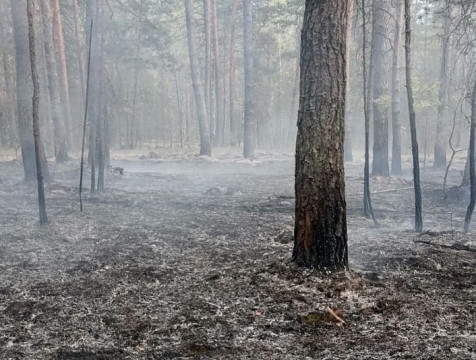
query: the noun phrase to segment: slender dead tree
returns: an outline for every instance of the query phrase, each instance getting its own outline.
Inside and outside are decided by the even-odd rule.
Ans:
[[[471,220],[475,205],[476,201],[475,164],[475,143],[476,121],[476,79],[475,81],[472,96],[472,103],[471,124],[470,133],[469,156],[470,178],[470,202],[468,206],[465,218],[464,225],[464,231],[467,232],[469,231]]]
[[[415,193],[415,232],[421,232],[423,228],[422,211],[422,204],[420,180],[419,157],[416,123],[416,116],[414,106],[414,101],[411,70],[411,19],[410,0],[405,0],[405,59],[406,77],[408,102],[410,125],[412,150],[413,162],[414,194]]]
[[[45,225],[48,221],[46,209],[42,167],[42,155],[39,118],[39,99],[40,93],[38,75],[36,64],[35,28],[34,17],[34,5],[33,0],[27,0],[28,35],[29,45],[29,51],[31,66],[31,71],[33,86],[32,108],[33,110],[33,132],[35,152],[37,178],[39,210],[39,219],[40,225]]]
[[[301,67],[300,104],[296,150],[295,190],[296,198],[293,258],[300,265],[311,266],[324,271],[333,271],[346,269],[348,265],[347,236],[344,167],[344,152],[346,73],[346,43],[347,1],[321,0],[307,0],[304,17],[301,44]]]
[[[239,127],[238,120],[235,115],[235,94],[236,72],[236,57],[235,52],[236,30],[236,22],[237,14],[238,0],[233,0],[232,5],[232,12],[230,24],[230,39],[229,56],[230,60],[229,81],[229,98],[230,104],[229,113],[230,123],[231,141],[231,145],[236,146],[239,142],[238,136],[239,131]]]
[[[244,87],[245,85],[244,94],[244,157],[248,159],[254,158],[254,142],[255,144],[254,131],[253,102],[252,94],[253,90],[253,50],[252,27],[252,4],[251,0],[243,0],[243,34],[244,56]]]

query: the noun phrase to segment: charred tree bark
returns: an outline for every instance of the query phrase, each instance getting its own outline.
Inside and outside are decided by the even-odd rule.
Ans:
[[[62,89],[61,95],[62,95],[63,112],[67,143],[71,144],[71,112],[67,69],[63,33],[62,20],[60,10],[59,0],[53,0],[53,26],[55,47],[58,56],[60,73],[60,81]]]
[[[31,66],[31,73],[33,85],[32,107],[33,131],[35,154],[38,192],[39,210],[39,219],[40,225],[45,225],[48,221],[46,210],[44,187],[42,168],[42,153],[39,118],[39,97],[40,93],[37,69],[36,64],[35,30],[34,23],[34,7],[33,0],[27,0],[28,35],[29,55]]]
[[[69,159],[68,155],[65,129],[63,121],[63,117],[61,111],[60,94],[57,70],[54,48],[53,39],[52,15],[49,0],[41,0],[44,46],[46,61],[48,84],[52,114],[55,151],[55,156],[56,162],[63,162]]]
[[[252,27],[252,4],[251,0],[243,0],[243,33],[244,55],[244,137],[244,157],[248,159],[254,158],[254,154],[255,136],[254,137],[255,126],[253,112],[253,50]]]
[[[345,269],[348,265],[346,212],[343,149],[344,144],[346,73],[346,41],[347,1],[324,0],[320,1],[307,0],[306,4],[301,44],[301,66],[300,107],[298,119],[298,131],[296,147],[296,181],[295,185],[296,203],[295,229],[293,258],[298,264],[311,266],[328,271]]]
[[[352,26],[353,22],[354,2],[356,0],[348,0],[348,4],[347,17],[348,15],[346,34],[346,41],[347,45],[346,54],[346,62],[347,84],[347,92],[350,88],[350,66],[351,46]],[[352,138],[351,134],[352,132],[351,119],[351,115],[350,110],[348,105],[346,111],[345,123],[346,133],[345,132],[344,151],[345,161],[353,161],[352,146]]]
[[[210,137],[210,133],[207,115],[205,100],[199,74],[198,73],[198,69],[195,45],[195,22],[193,14],[193,0],[185,0],[186,19],[188,40],[189,58],[194,92],[199,126],[200,140],[200,155],[204,155],[211,156],[212,151]]]
[[[388,107],[386,98],[388,94],[387,75],[386,77],[385,44],[387,35],[386,24],[386,15],[388,12],[387,0],[374,0],[372,10],[373,14],[372,31],[372,48],[371,57],[373,76],[373,82],[372,86],[373,90],[373,112],[374,132],[373,159],[372,174],[380,176],[389,176],[388,145],[388,122],[387,111]]]
[[[400,51],[402,36],[402,32],[404,16],[404,4],[403,0],[397,0],[396,7],[395,20],[396,22],[393,46],[392,75],[392,153],[392,157],[391,170],[393,175],[401,175],[401,132],[400,109],[400,86],[399,65]]]
[[[35,152],[35,146],[32,128],[32,104],[31,67],[29,49],[28,50],[29,39],[27,15],[27,0],[11,0],[11,7],[13,23],[13,29],[15,48],[16,70],[17,110],[19,135],[25,178],[25,182],[32,182],[36,181],[37,174]],[[47,181],[49,178],[49,173],[45,154],[41,144],[40,149],[41,153],[42,175]]]
[[[442,168],[446,167],[446,153],[447,141],[445,127],[449,93],[448,89],[449,85],[450,50],[451,44],[451,4],[445,4],[446,8],[444,15],[444,32],[442,40],[442,50],[440,74],[440,84],[438,100],[439,100],[436,129],[436,138],[434,150],[434,168]]]
[[[406,78],[408,102],[412,148],[413,166],[414,189],[415,197],[415,232],[421,232],[423,228],[422,211],[422,203],[420,181],[419,156],[416,123],[416,116],[414,106],[414,101],[411,70],[411,23],[410,0],[405,0],[405,58]]]
[[[470,139],[469,150],[470,184],[470,202],[468,206],[465,218],[464,225],[464,231],[467,232],[469,231],[471,221],[476,201],[476,188],[475,175],[476,177],[475,168],[475,150],[476,116],[476,79],[475,81],[472,96],[472,109],[471,118]]]

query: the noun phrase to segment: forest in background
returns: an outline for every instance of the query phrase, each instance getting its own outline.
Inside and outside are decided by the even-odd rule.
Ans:
[[[87,76],[89,30],[91,21],[95,19],[92,36],[90,97],[87,144],[95,144],[94,137],[98,132],[107,158],[109,149],[142,149],[167,148],[196,150],[200,140],[199,115],[191,79],[185,5],[179,1],[122,0],[92,1],[35,1],[37,56],[40,86],[40,123],[46,156],[61,161],[80,150]],[[250,142],[259,149],[290,149],[294,148],[299,91],[299,62],[300,32],[304,7],[303,1],[291,0],[252,1],[251,42],[250,50],[252,61],[249,84],[251,99],[249,116],[245,116],[245,41],[243,1],[194,1],[191,8],[198,82],[204,96],[207,126],[213,147],[243,146],[246,120],[250,118]],[[444,168],[452,153],[467,150],[471,103],[470,99],[474,66],[474,3],[462,0],[414,0],[413,5],[413,52],[414,88],[421,161],[424,167],[430,164]],[[405,92],[403,53],[402,33],[403,1],[380,1],[366,2],[368,90],[372,95],[371,141],[374,161],[397,165],[393,172],[398,175],[398,156],[410,154],[410,139]],[[30,102],[31,81],[25,61],[28,43],[26,39],[26,1],[1,2],[3,37],[1,41],[1,83],[0,143],[3,148],[20,149],[22,135],[31,123],[24,102]],[[346,159],[361,158],[363,153],[364,127],[362,84],[363,39],[362,28],[362,2],[356,1],[350,10],[349,43],[349,81],[346,118]],[[374,174],[388,175],[388,165],[374,165]]]

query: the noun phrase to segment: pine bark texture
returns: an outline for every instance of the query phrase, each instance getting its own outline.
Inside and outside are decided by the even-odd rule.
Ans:
[[[346,41],[347,1],[319,0],[321,1],[307,0],[301,39],[301,66],[300,105],[298,119],[298,131],[296,149],[295,192],[296,196],[295,233],[293,259],[299,264],[330,271],[347,268],[348,262],[346,213],[343,148],[344,144],[346,73]]]
[[[414,188],[415,198],[415,232],[421,232],[423,228],[422,211],[422,204],[420,180],[419,159],[419,152],[417,136],[416,121],[416,116],[414,106],[414,99],[412,82],[411,67],[411,25],[410,0],[405,0],[405,59],[406,77],[409,115],[411,136],[413,167]]]
[[[404,15],[404,4],[403,0],[396,0],[395,23],[395,31],[393,45],[392,74],[392,157],[391,170],[393,175],[397,175],[401,174],[401,132],[400,109],[400,86],[399,65],[402,34]]]
[[[199,125],[200,141],[200,155],[204,155],[211,156],[212,150],[210,138],[210,133],[207,115],[205,100],[198,70],[195,40],[195,20],[193,14],[193,0],[185,0],[188,45],[189,51],[189,56],[192,79],[194,94]]]
[[[387,38],[386,17],[388,13],[388,0],[373,0],[372,44],[372,55],[371,64],[373,75],[372,80],[373,98],[373,116],[374,132],[373,159],[372,174],[380,176],[389,176],[388,145],[388,118],[387,114],[388,110],[387,100],[388,94],[387,68],[385,59]]]
[[[33,0],[27,0],[28,37],[30,66],[33,85],[32,106],[32,122],[36,163],[39,210],[39,221],[42,226],[48,222],[46,210],[43,176],[41,163],[42,161],[42,152],[40,131],[39,108],[39,103],[40,89],[36,64],[35,28],[34,17],[34,7]]]
[[[255,126],[253,112],[253,42],[252,33],[252,0],[243,0],[243,34],[244,56],[244,138],[244,158],[251,159],[255,157],[254,150],[255,141],[254,130]]]

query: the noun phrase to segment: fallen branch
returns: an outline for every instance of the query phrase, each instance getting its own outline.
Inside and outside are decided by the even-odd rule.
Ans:
[[[435,237],[442,235],[450,234],[454,234],[454,230],[450,230],[435,232],[428,230],[418,235],[418,237],[421,237],[426,235],[430,236]]]
[[[419,240],[414,240],[414,243],[418,243],[435,246],[439,246],[439,247],[451,249],[461,251],[476,252],[476,248],[471,248],[470,246],[461,244],[459,243],[455,243],[451,245],[442,244],[438,243],[435,243],[431,241]]]
[[[340,317],[329,307],[327,307],[326,311],[334,318],[338,321],[339,325],[343,325],[346,324],[344,320]]]

